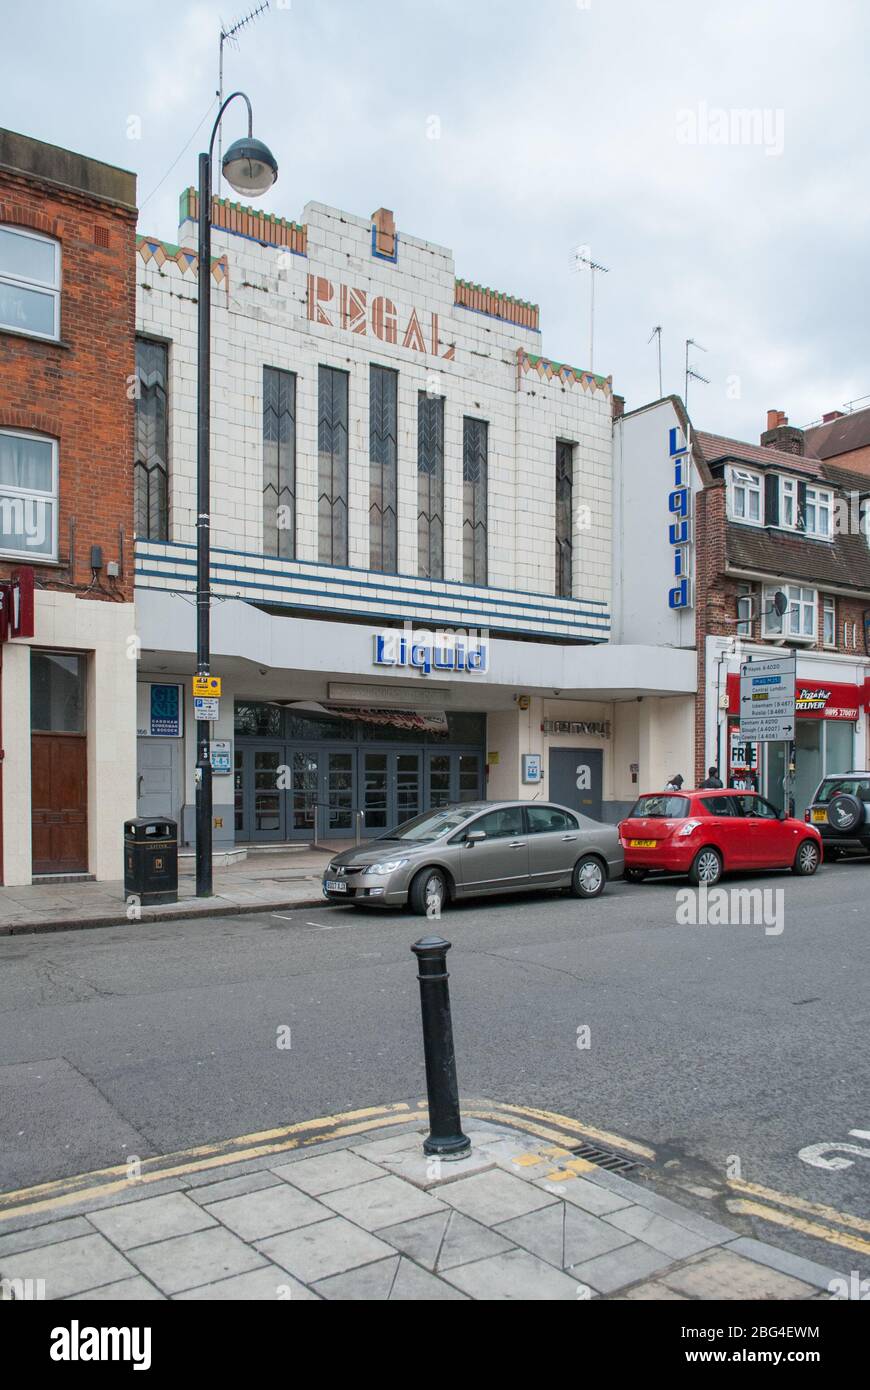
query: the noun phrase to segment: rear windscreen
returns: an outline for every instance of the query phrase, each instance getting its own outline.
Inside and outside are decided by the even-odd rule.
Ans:
[[[846,793],[855,796],[862,800],[870,800],[870,779],[845,776],[841,778],[827,780],[821,785],[817,797],[818,802],[827,803],[835,794]]]
[[[630,814],[632,818],[654,818],[677,819],[687,817],[689,808],[689,800],[684,796],[662,794],[646,796],[639,798]]]

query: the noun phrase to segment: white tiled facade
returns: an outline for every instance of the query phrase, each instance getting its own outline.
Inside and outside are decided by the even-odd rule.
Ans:
[[[664,669],[646,647],[625,648],[625,659],[587,660],[611,635],[612,547],[612,398],[610,380],[544,358],[534,309],[488,291],[462,295],[450,250],[398,231],[395,258],[376,255],[374,221],[311,202],[302,212],[302,252],[217,226],[213,228],[211,504],[213,615],[212,670],[225,680],[217,738],[233,737],[233,700],[328,700],[329,677],[395,682],[398,699],[413,708],[416,672],[373,669],[360,644],[360,624],[486,629],[493,657],[487,673],[441,681],[446,708],[487,712],[485,795],[546,797],[548,743],[603,748],[603,802],[618,808],[633,800],[642,732],[666,717],[665,704],[695,688],[690,659]],[[195,586],[197,223],[188,216],[179,229],[179,247],[142,236],[137,261],[138,333],[169,343],[168,405],[170,500],[169,538],[137,541],[137,614],[143,645],[140,680],[188,679],[193,669],[190,597]],[[295,558],[280,559],[263,554],[263,371],[268,367],[296,373],[295,456],[296,492]],[[318,366],[349,373],[348,566],[327,565],[318,561]],[[369,556],[369,367],[376,363],[398,374],[397,574],[374,573]],[[418,562],[418,394],[444,397],[444,573],[441,579],[420,578]],[[488,422],[488,570],[486,584],[463,583],[463,419],[465,415]],[[555,597],[557,440],[573,444],[573,590],[570,597]],[[190,718],[175,804],[188,826],[193,795],[193,722]],[[228,781],[215,780],[216,838],[231,841],[232,795]],[[543,784],[525,785],[520,778],[521,753],[540,753],[545,770]],[[638,713],[644,690],[661,714]],[[547,719],[563,722],[560,736],[544,733]],[[596,726],[596,732],[566,730],[569,721]],[[244,623],[245,605],[258,605],[256,622]]]

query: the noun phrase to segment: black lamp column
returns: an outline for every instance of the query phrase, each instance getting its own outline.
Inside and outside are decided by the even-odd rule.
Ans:
[[[239,96],[246,102],[248,116],[248,136],[233,143],[222,157],[223,174],[235,192],[256,197],[268,190],[277,178],[277,162],[269,149],[252,135],[252,106],[246,94],[235,91],[223,102],[217,114],[207,152],[199,155],[199,208],[197,432],[197,577],[196,581],[197,675],[210,675],[210,411],[211,251],[212,156],[216,137],[224,111]],[[210,755],[211,722],[197,720],[197,754],[195,780],[196,896],[207,897],[213,894],[212,851],[212,771]]]

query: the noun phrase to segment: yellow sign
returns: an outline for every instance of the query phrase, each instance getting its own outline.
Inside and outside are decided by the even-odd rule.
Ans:
[[[193,675],[193,696],[206,697],[221,697],[221,678],[209,675]]]

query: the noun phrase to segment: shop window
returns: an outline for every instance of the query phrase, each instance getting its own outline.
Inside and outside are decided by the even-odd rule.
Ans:
[[[79,655],[33,650],[31,654],[31,728],[33,732],[48,733],[81,734],[85,732],[85,658]]]
[[[488,425],[485,421],[465,416],[463,423],[463,579],[468,584],[487,585],[487,562],[488,506]]]
[[[369,452],[370,486],[369,526],[370,538],[370,570],[394,574],[397,570],[397,506],[398,372],[373,364],[370,369],[370,439]]]
[[[263,377],[263,554],[288,559],[295,559],[296,417],[296,373],[264,366]]]
[[[556,552],[555,561],[555,594],[559,597],[573,597],[573,503],[574,445],[563,441],[556,442],[555,523],[556,532],[555,539]]]
[[[0,552],[26,561],[57,560],[58,447],[56,440],[36,435],[4,430],[0,433]]]
[[[444,579],[443,532],[444,488],[444,398],[418,392],[418,572],[420,576],[435,579]]]
[[[168,385],[168,349],[165,343],[137,337],[136,346],[136,387],[134,461],[134,527],[136,535],[141,538],[160,541],[168,539],[168,434],[167,411]]]
[[[348,408],[349,380],[348,373],[320,365],[319,370],[318,455],[318,557],[321,563],[344,566],[348,565]]]
[[[61,251],[57,241],[17,227],[1,226],[0,231],[0,328],[40,338],[58,339],[60,330],[60,295]]]

